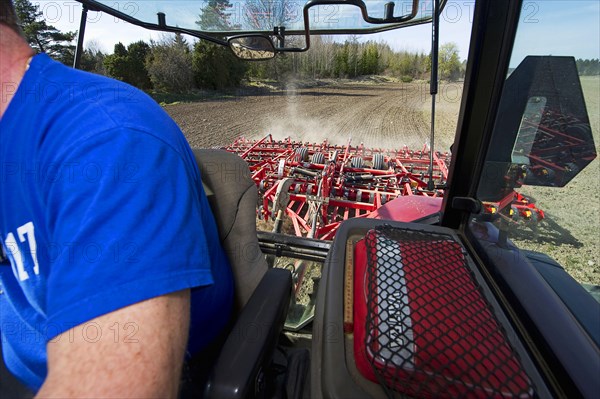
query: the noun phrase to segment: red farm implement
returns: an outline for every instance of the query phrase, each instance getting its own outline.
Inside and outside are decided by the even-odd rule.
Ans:
[[[259,190],[258,217],[274,223],[273,231],[280,232],[283,218],[289,218],[295,236],[329,240],[333,239],[340,223],[350,218],[378,218],[378,210],[386,204],[400,197],[419,196],[428,198],[423,200],[439,209],[448,174],[448,168],[451,157],[449,153],[434,152],[432,173],[430,173],[430,153],[426,144],[421,150],[412,150],[406,147],[395,149],[366,148],[361,144],[354,146],[349,139],[346,145],[331,144],[326,140],[320,143],[297,142],[290,139],[275,140],[270,134],[259,140],[239,138],[225,149],[241,156],[249,165],[252,176]],[[518,193],[513,192],[499,203],[484,202],[484,212],[494,214],[506,209],[506,216],[511,219],[541,220],[544,214]],[[396,213],[403,211],[397,208]]]

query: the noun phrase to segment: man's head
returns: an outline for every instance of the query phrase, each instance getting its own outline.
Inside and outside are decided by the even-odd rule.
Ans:
[[[0,0],[0,118],[1,118],[13,97],[17,87],[23,76],[28,64],[28,59],[35,53],[28,44],[19,25],[19,21],[11,0]]]
[[[11,0],[0,0],[0,24],[4,25],[12,30],[16,33],[22,36],[22,31],[19,22],[18,18]]]

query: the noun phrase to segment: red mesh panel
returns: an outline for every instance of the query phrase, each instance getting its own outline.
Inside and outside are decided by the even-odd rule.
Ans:
[[[369,231],[364,239],[355,248],[354,343],[356,366],[368,378],[385,386],[390,396],[401,394],[417,397],[529,397],[534,393],[531,384],[467,265],[463,249],[451,236],[387,227]]]

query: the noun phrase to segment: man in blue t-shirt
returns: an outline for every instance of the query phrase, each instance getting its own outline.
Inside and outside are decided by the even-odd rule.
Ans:
[[[42,54],[36,55],[21,35],[10,0],[0,0],[0,199],[0,239],[7,262],[0,264],[0,329],[4,361],[13,374],[42,397],[176,397],[184,357],[198,352],[220,332],[229,319],[233,292],[232,277],[200,179],[194,156],[178,127],[156,103],[140,91],[120,82],[68,68]]]

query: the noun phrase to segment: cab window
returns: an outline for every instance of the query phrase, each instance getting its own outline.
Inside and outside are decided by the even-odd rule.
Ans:
[[[491,240],[504,247],[514,245],[520,249],[520,255],[525,257],[546,276],[547,269],[564,271],[583,286],[599,301],[600,269],[600,197],[598,189],[600,170],[596,155],[600,131],[600,26],[600,4],[592,1],[568,1],[532,2],[524,1],[520,20],[490,145],[476,195],[487,210],[483,215],[473,215],[468,228],[480,241]]]

